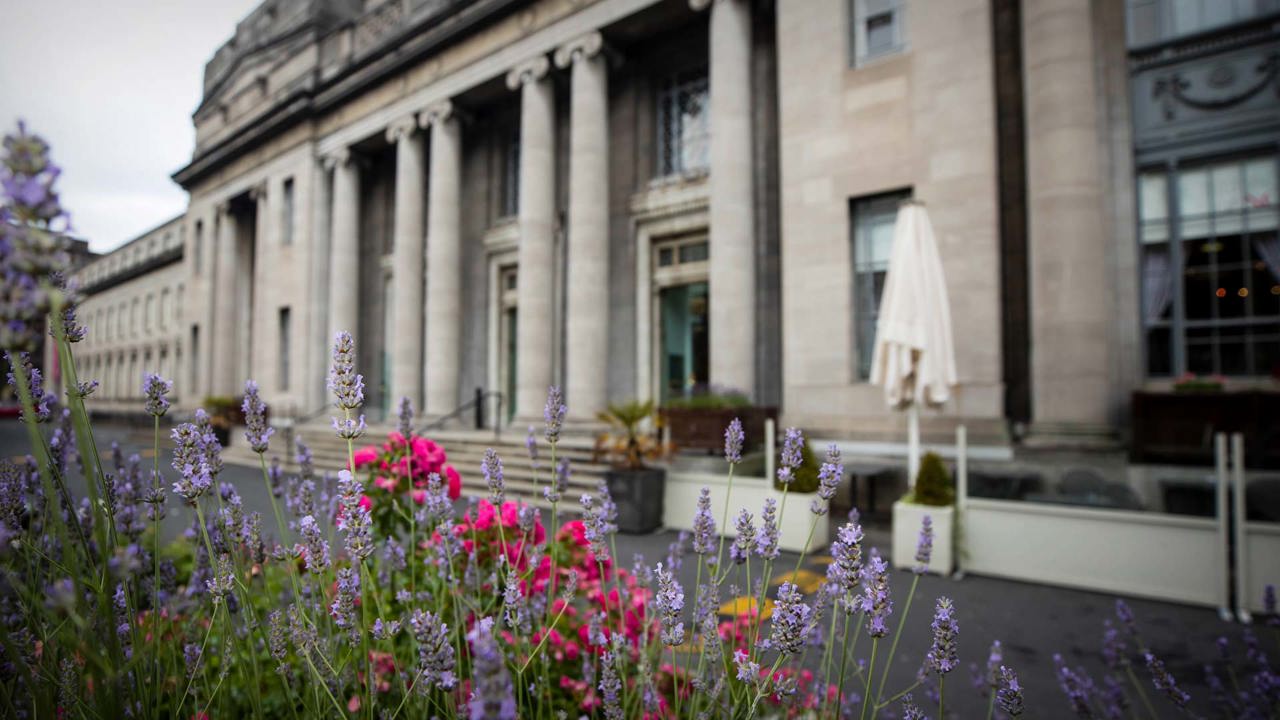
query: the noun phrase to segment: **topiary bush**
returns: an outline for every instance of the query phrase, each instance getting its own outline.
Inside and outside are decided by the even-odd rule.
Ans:
[[[930,451],[922,457],[913,491],[908,500],[917,504],[933,506],[949,506],[955,503],[955,488],[953,478],[940,456]]]
[[[789,492],[798,493],[812,493],[817,491],[819,484],[818,476],[820,469],[820,464],[807,442],[801,444],[801,464],[793,473],[793,479],[789,487]],[[775,490],[781,491],[785,489],[776,476],[773,480]]]

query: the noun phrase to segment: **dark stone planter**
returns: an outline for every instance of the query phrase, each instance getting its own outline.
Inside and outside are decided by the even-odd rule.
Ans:
[[[1137,463],[1212,465],[1214,461],[1213,437],[1216,432],[1243,433],[1247,467],[1253,469],[1280,469],[1280,393],[1264,389],[1237,391],[1153,392],[1139,391],[1132,394],[1132,434],[1130,460]]]
[[[661,408],[660,412],[669,429],[671,442],[680,450],[703,450],[710,453],[723,452],[725,430],[734,418],[739,418],[743,425],[745,438],[744,451],[749,451],[761,445],[764,439],[764,423],[767,418],[777,419],[777,407],[750,406],[737,408]]]
[[[633,470],[614,468],[606,471],[605,476],[609,491],[618,508],[617,521],[619,532],[630,534],[641,534],[653,532],[662,526],[663,517],[665,486],[665,468],[648,468]]]

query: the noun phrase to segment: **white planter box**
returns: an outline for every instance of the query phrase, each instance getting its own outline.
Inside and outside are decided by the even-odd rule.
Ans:
[[[771,483],[760,477],[734,477],[729,503],[728,528],[721,527],[728,488],[727,474],[668,472],[664,500],[664,524],[668,529],[691,530],[698,497],[702,488],[707,487],[710,492],[712,514],[717,525],[717,530],[728,537],[734,537],[733,526],[734,520],[741,509],[746,508],[751,514],[758,528],[765,499],[773,498],[781,505],[782,493],[773,489]],[[779,544],[782,549],[793,552],[803,552],[812,527],[812,540],[807,551],[813,552],[826,546],[829,534],[829,514],[818,517],[814,526],[814,516],[809,509],[811,501],[816,497],[816,493],[788,493],[784,514],[779,520],[780,533]]]
[[[915,556],[923,518],[928,515],[932,521],[934,539],[928,572],[948,576],[954,568],[954,539],[955,506],[929,506],[910,503],[899,500],[893,504],[892,525],[892,562],[895,567],[903,569],[913,569],[916,565]]]
[[[1221,607],[1225,606],[1226,579],[1223,568],[1227,558],[1215,520],[1147,512],[1096,509],[1023,502],[970,498],[965,502],[962,533],[966,571],[1098,591]]]
[[[1256,522],[1246,522],[1244,566],[1237,570],[1245,572],[1245,597],[1242,602],[1238,600],[1241,606],[1255,612],[1263,611],[1263,596],[1266,585],[1271,584],[1280,587],[1280,524]]]

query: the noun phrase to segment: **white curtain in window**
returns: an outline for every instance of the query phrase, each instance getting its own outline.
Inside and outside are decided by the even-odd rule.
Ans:
[[[1173,289],[1170,256],[1167,246],[1163,247],[1147,247],[1143,255],[1142,272],[1142,290],[1145,323],[1149,326],[1160,320],[1172,301]]]

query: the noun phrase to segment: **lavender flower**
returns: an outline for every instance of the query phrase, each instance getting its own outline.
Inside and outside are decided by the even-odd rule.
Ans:
[[[520,635],[528,635],[531,631],[531,624],[527,601],[520,589],[520,580],[514,565],[508,564],[503,593],[503,606],[505,625]]]
[[[735,465],[741,462],[741,456],[745,439],[745,434],[740,419],[735,417],[730,423],[725,431],[725,459],[730,465]]]
[[[623,720],[624,714],[619,696],[622,688],[622,683],[618,676],[615,664],[615,657],[609,650],[605,650],[601,658],[601,678],[599,684],[606,720]]]
[[[772,498],[766,498],[761,517],[760,531],[756,536],[756,552],[758,557],[765,560],[772,560],[777,558],[780,552],[779,547],[779,530],[776,519],[777,502]]]
[[[206,581],[206,585],[209,592],[215,599],[215,603],[219,599],[226,598],[234,590],[234,570],[229,556],[225,553],[218,556],[217,567],[212,578]]]
[[[338,472],[338,484],[342,505],[342,515],[338,526],[345,534],[345,547],[348,554],[357,564],[362,561],[374,552],[374,541],[372,535],[372,520],[369,510],[360,503],[362,487],[349,470],[343,470]]]
[[[194,677],[200,666],[200,662],[202,658],[202,648],[198,645],[189,643],[184,645],[183,654],[186,673],[188,678]]]
[[[1021,688],[1016,673],[1008,667],[1003,666],[999,667],[999,689],[996,696],[996,701],[1001,710],[1012,717],[1018,717],[1024,712],[1023,699]]]
[[[1003,652],[1001,640],[994,640],[990,648],[984,679],[984,686],[994,689],[998,688],[999,684],[999,672],[1003,659]],[[984,689],[984,696],[986,692]]]
[[[1104,631],[1102,647],[1102,654],[1109,669],[1118,670],[1128,665],[1127,647],[1119,632],[1110,619],[1105,619],[1104,624]]]
[[[56,397],[43,389],[43,378],[39,369],[31,364],[27,353],[18,353],[16,358],[14,352],[7,353],[10,370],[7,374],[7,381],[17,395],[19,391],[17,379],[14,373],[15,368],[25,371],[28,389],[32,399],[34,414],[33,421],[37,423],[47,422],[51,416],[51,405],[56,402]],[[23,410],[22,419],[28,421]]]
[[[1093,691],[1092,681],[1082,672],[1078,673],[1067,667],[1060,654],[1055,654],[1053,658],[1059,683],[1064,692],[1067,696],[1074,712],[1081,717],[1092,717],[1091,699]]]
[[[819,483],[818,494],[823,500],[828,502],[833,498],[838,487],[843,478],[844,470],[841,453],[837,445],[833,443],[828,445],[826,458],[820,469],[818,477]]]
[[[1148,651],[1144,656],[1148,669],[1152,676],[1153,684],[1156,689],[1162,692],[1178,707],[1184,707],[1190,699],[1190,695],[1178,687],[1175,680],[1167,670],[1163,662]]]
[[[353,647],[357,647],[360,643],[360,636],[359,625],[355,610],[355,603],[360,594],[360,575],[354,568],[345,567],[337,570],[337,592],[335,598],[330,606],[330,612],[333,616],[335,625],[346,630],[349,643]]]
[[[759,663],[750,660],[750,655],[743,649],[735,650],[733,659],[737,670],[736,676],[738,680],[754,684],[759,678],[761,670]]]
[[[862,603],[862,610],[867,616],[869,635],[874,638],[884,637],[887,633],[887,620],[892,611],[892,601],[889,588],[887,563],[873,550],[869,561],[863,571],[863,579],[864,593]]]
[[[597,491],[599,503],[599,511],[602,532],[606,535],[615,534],[618,530],[617,524],[618,508],[612,497],[606,478],[601,478],[597,485]]]
[[[277,663],[276,671],[285,676],[289,670],[288,665],[285,661],[288,653],[288,645],[287,626],[284,613],[280,610],[272,610],[268,616],[268,624],[269,628],[268,639],[268,648],[272,657]]]
[[[504,502],[505,490],[504,472],[502,461],[492,447],[486,448],[481,467],[481,471],[490,491],[490,502],[499,510]]]
[[[583,525],[585,538],[588,542],[591,553],[595,555],[598,561],[605,562],[609,560],[609,554],[604,526],[605,522],[600,509],[595,507],[593,495],[585,494],[580,497],[583,510]]]
[[[902,720],[925,720],[925,717],[919,706],[915,704],[912,694],[908,693],[902,698]]]
[[[861,599],[859,595],[859,585],[863,570],[861,542],[864,536],[862,528],[851,521],[838,529],[836,539],[831,548],[832,561],[827,570],[827,588],[837,599],[847,614],[851,614],[861,608]]]
[[[755,531],[752,514],[744,508],[739,513],[735,521],[736,536],[729,550],[730,558],[735,565],[742,565],[747,561],[755,544]]]
[[[166,380],[156,373],[149,373],[143,376],[142,392],[146,399],[145,409],[148,414],[156,418],[164,416],[171,405],[166,397],[173,389],[173,383]]]
[[[785,432],[785,436],[780,461],[780,465],[777,471],[777,478],[780,485],[787,486],[792,482],[795,470],[802,464],[802,449],[804,441],[801,431],[794,427],[788,427]]]
[[[341,331],[335,337],[333,352],[333,362],[329,376],[328,384],[336,399],[336,406],[344,411],[344,419],[333,418],[333,427],[340,438],[352,440],[362,435],[365,428],[365,419],[362,413],[357,419],[351,419],[351,411],[359,409],[363,405],[364,395],[364,383],[362,375],[355,373],[355,353],[354,342],[349,332]]]
[[[716,549],[716,530],[715,521],[712,514],[709,487],[701,487],[699,498],[696,502],[696,509],[693,521],[693,548],[694,552],[704,556],[714,553]]]
[[[684,602],[684,594],[679,582],[672,577],[672,573],[659,563],[656,568],[658,587],[654,600],[655,608],[660,616],[662,627],[662,641],[669,646],[682,645],[684,638],[684,627],[679,618],[683,610]]]
[[[926,657],[926,664],[930,670],[940,675],[951,672],[958,665],[956,641],[958,626],[951,600],[941,596],[936,603],[934,620],[931,625],[933,633],[933,644]]]
[[[796,585],[786,581],[779,588],[771,619],[771,634],[769,642],[771,647],[783,655],[799,654],[804,645],[804,640],[810,631],[814,617],[812,608],[805,603]]]
[[[472,667],[473,671],[471,696],[468,703],[469,720],[516,720],[517,710],[512,679],[492,630],[494,622],[493,617],[479,619],[473,629],[466,636],[471,645]]]
[[[559,439],[567,409],[563,402],[563,398],[560,388],[552,385],[548,390],[548,395],[544,410],[545,430],[545,436],[550,443],[556,443]]]
[[[932,553],[934,535],[931,516],[926,514],[922,519],[915,557],[916,564],[912,571],[917,574],[924,574],[928,570]]]
[[[312,453],[308,446],[304,443],[301,437],[297,436],[295,439],[295,461],[298,466],[298,472],[301,479],[309,479],[314,475]]]
[[[90,381],[83,381],[77,382],[73,393],[80,398],[86,398],[95,392],[101,384],[97,379]]]
[[[415,688],[424,693],[433,686],[445,690],[451,690],[456,686],[457,680],[455,673],[455,652],[451,642],[449,629],[442,618],[428,611],[414,610],[409,620],[418,648],[421,685],[415,684]]]
[[[526,450],[532,466],[535,470],[539,467],[536,434],[534,426],[529,425],[525,442]]]
[[[413,428],[414,408],[411,400],[406,396],[401,398],[398,408],[398,429],[401,435],[407,440],[413,436]]]
[[[305,542],[304,548],[305,552],[304,556],[306,569],[314,574],[322,573],[330,564],[329,545],[317,523],[312,515],[305,515],[299,522],[299,532]]]
[[[260,398],[258,384],[252,380],[247,380],[244,387],[244,395],[241,407],[247,425],[245,433],[246,440],[254,452],[261,455],[267,451],[270,437],[275,430],[267,426],[265,419],[266,405]]]
[[[182,423],[170,433],[176,445],[174,452],[173,465],[181,477],[172,485],[174,492],[192,504],[212,486],[213,476],[208,461],[207,443],[209,439],[194,423]]]

